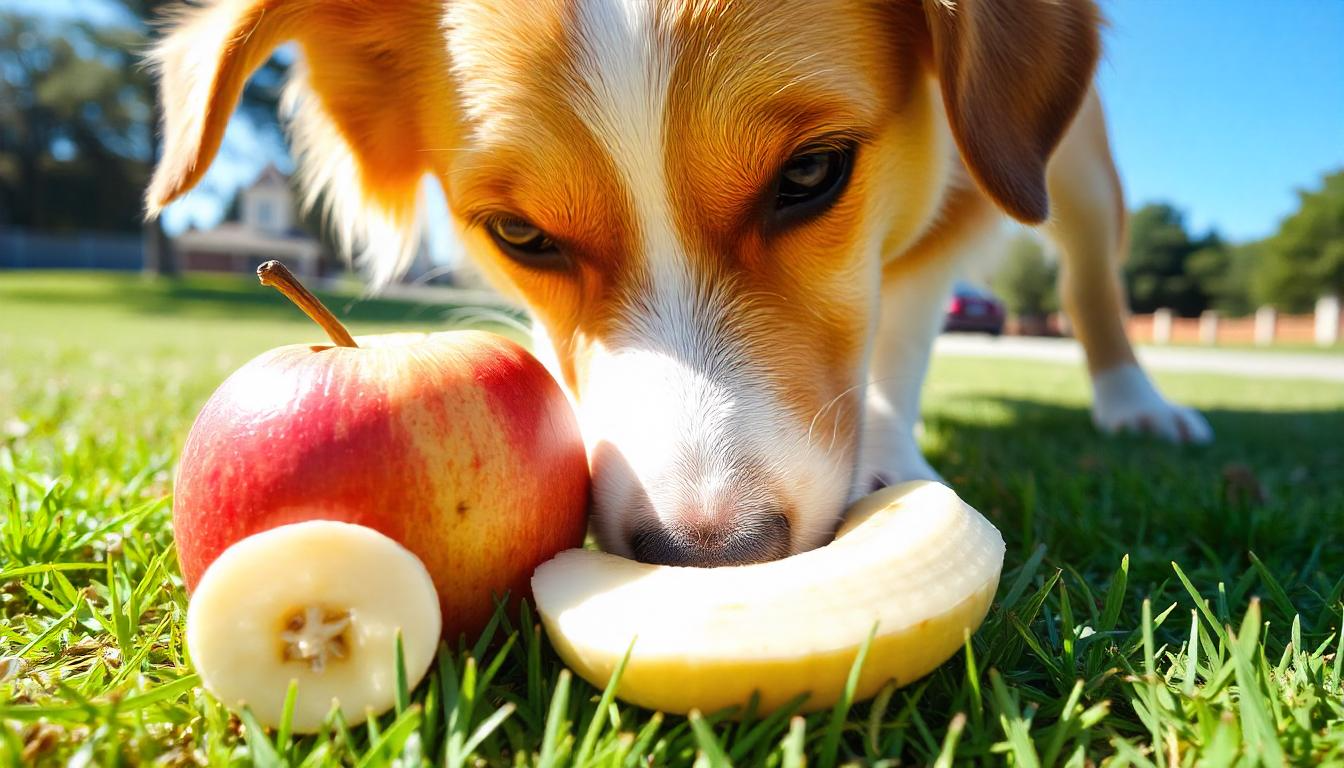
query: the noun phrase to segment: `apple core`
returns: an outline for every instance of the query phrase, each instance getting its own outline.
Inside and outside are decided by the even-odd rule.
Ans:
[[[332,610],[314,606],[310,606],[294,613],[287,622],[281,636],[284,646],[282,653],[284,660],[306,664],[310,670],[316,673],[322,672],[329,660],[337,660],[345,658],[348,648],[347,631],[351,625],[351,615],[349,611]]]

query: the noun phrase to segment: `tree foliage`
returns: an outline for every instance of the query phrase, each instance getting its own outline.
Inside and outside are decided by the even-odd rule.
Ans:
[[[1187,261],[1187,268],[1192,279],[1208,299],[1208,308],[1214,309],[1225,315],[1240,316],[1253,312],[1257,305],[1252,298],[1250,290],[1251,277],[1260,254],[1258,243],[1234,245],[1218,242],[1200,249],[1191,254]]]
[[[167,3],[162,0],[119,0],[125,23],[96,25],[79,19],[0,12],[0,226],[40,230],[98,229],[131,231],[141,227],[143,192],[158,151],[156,95],[152,75],[142,61],[155,33],[149,23]],[[240,109],[247,118],[268,127],[276,125],[275,108],[284,66],[272,60],[244,91]]]
[[[0,162],[0,225],[48,230],[82,228],[133,229],[139,226],[140,194],[148,175],[150,108],[143,96],[150,86],[143,71],[132,66],[130,53],[138,37],[124,29],[100,30],[82,22],[60,26],[60,31],[46,20],[7,14],[0,16]]]
[[[1186,227],[1184,213],[1169,203],[1155,203],[1144,206],[1132,214],[1129,224],[1129,252],[1125,267],[1125,280],[1132,310],[1146,314],[1160,308],[1170,309],[1184,316],[1196,316],[1210,306],[1210,293],[1191,269],[1191,258],[1202,251],[1217,252],[1226,248],[1216,233],[1212,232],[1193,238]],[[1201,260],[1208,262],[1211,254],[1206,254]]]
[[[1319,188],[1299,191],[1299,209],[1282,222],[1276,234],[1258,244],[1260,255],[1251,279],[1252,293],[1258,301],[1274,305],[1286,311],[1310,311],[1318,298],[1325,294],[1344,295],[1344,169],[1325,175]]]
[[[1041,317],[1057,308],[1056,284],[1057,264],[1048,258],[1041,242],[1030,235],[1022,234],[1012,240],[1003,263],[995,275],[992,284],[994,290],[1003,300],[1008,310],[1017,317]]]

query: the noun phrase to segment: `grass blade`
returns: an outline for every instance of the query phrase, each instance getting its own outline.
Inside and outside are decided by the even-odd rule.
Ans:
[[[1103,611],[1098,623],[1101,631],[1110,631],[1115,628],[1123,606],[1127,583],[1129,567],[1129,555],[1125,554],[1122,559],[1120,567],[1111,579],[1104,602]]]
[[[392,725],[387,728],[373,741],[365,754],[356,764],[356,768],[370,768],[377,765],[387,765],[393,763],[391,759],[401,752],[407,741],[413,737],[419,727],[421,714],[418,707],[412,707],[400,715]]]
[[[1017,765],[1023,768],[1040,768],[1040,759],[1030,738],[1030,720],[1024,717],[1003,682],[1001,675],[995,670],[990,671],[991,688],[999,713],[1001,726]]]
[[[1195,683],[1198,673],[1199,645],[1199,631],[1198,614],[1196,610],[1191,609],[1191,625],[1189,639],[1187,645],[1187,661],[1182,690],[1187,697],[1193,698],[1195,691]]]
[[[805,718],[795,715],[790,721],[790,725],[788,733],[782,744],[782,768],[802,768],[805,764],[804,750],[806,726]]]
[[[1239,631],[1233,637],[1230,646],[1238,689],[1238,708],[1241,720],[1244,741],[1250,752],[1264,764],[1275,765],[1285,765],[1285,757],[1279,744],[1273,716],[1269,709],[1256,668],[1260,649],[1259,641],[1260,609],[1258,599],[1252,599]]]
[[[639,731],[631,748],[626,757],[626,765],[645,764],[646,753],[650,745],[660,729],[663,721],[663,714],[655,711],[643,728]]]
[[[1001,602],[1001,606],[1005,611],[1013,608],[1022,597],[1039,568],[1046,552],[1045,544],[1040,544],[1033,550],[1031,555],[1021,568],[1016,578]]]
[[[831,716],[825,730],[820,750],[818,763],[821,768],[833,768],[837,759],[840,740],[846,718],[852,705],[856,688],[870,647],[879,628],[875,622],[866,639],[860,647],[849,672],[842,696],[832,709]]]
[[[802,706],[808,697],[808,693],[802,693],[790,700],[781,707],[756,724],[743,735],[738,736],[730,746],[729,757],[733,762],[740,762],[746,759],[751,750],[759,744],[764,737],[777,729],[780,724],[792,718]]]
[[[542,740],[540,755],[537,764],[538,768],[554,768],[560,756],[562,737],[560,731],[564,724],[568,706],[571,677],[569,670],[565,669],[559,673],[549,708]]]
[[[693,710],[689,713],[688,718],[699,752],[700,758],[697,762],[697,766],[702,763],[713,768],[727,768],[732,765],[720,742],[709,725],[698,710]]]
[[[46,629],[12,655],[23,658],[35,648],[41,647],[50,638],[65,628],[68,623],[73,620],[77,613],[84,603],[83,595],[80,595],[70,609],[63,614]]]
[[[1339,630],[1338,644],[1336,649],[1334,662],[1330,680],[1330,689],[1337,693],[1341,693],[1340,686],[1342,672],[1344,672],[1344,625],[1342,625]]]
[[[410,693],[406,667],[402,631],[398,628],[395,635],[394,656],[396,679],[396,690],[395,711],[399,716],[409,707]]]
[[[245,739],[249,748],[252,764],[258,768],[282,768],[286,765],[271,742],[267,739],[264,728],[259,725],[249,707],[245,707],[238,713],[239,719],[243,722]]]
[[[462,747],[463,756],[469,758],[482,743],[514,713],[516,707],[510,703],[502,706],[480,723]]]
[[[276,742],[283,754],[288,754],[291,744],[293,718],[298,692],[298,679],[292,679],[287,689],[282,709],[282,715],[277,734]]]
[[[603,714],[607,712],[613,700],[620,681],[633,650],[637,638],[631,641],[624,655],[614,670],[601,696],[597,707],[573,760],[574,765],[580,766],[585,765],[593,750],[602,729]]]
[[[967,721],[965,713],[958,712],[950,722],[938,756],[933,764],[934,768],[951,768],[955,759],[956,748]]]
[[[1219,639],[1225,642],[1227,638],[1221,621],[1217,618],[1209,607],[1206,600],[1201,596],[1199,592],[1177,563],[1173,561],[1171,565],[1185,589],[1194,602],[1195,606],[1204,616],[1213,631],[1218,635]]]

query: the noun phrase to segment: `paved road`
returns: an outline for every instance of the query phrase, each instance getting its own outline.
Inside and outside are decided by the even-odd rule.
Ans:
[[[1344,355],[1191,348],[1187,347],[1143,347],[1138,350],[1138,355],[1145,366],[1152,370],[1211,373],[1260,378],[1291,379],[1311,379],[1344,382]],[[1083,359],[1081,347],[1073,339],[1009,337],[994,338],[980,335],[958,334],[943,334],[935,344],[935,354],[956,356],[1010,358],[1081,364]]]

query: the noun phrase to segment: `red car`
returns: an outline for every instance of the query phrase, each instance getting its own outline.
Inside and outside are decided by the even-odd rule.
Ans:
[[[945,318],[944,331],[979,332],[997,336],[1002,333],[1006,313],[1003,303],[989,291],[958,280],[954,287],[953,294],[949,301]]]

